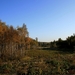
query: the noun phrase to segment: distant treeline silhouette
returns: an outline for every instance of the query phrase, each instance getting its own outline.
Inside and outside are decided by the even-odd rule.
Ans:
[[[73,33],[73,35],[66,38],[66,40],[62,40],[60,37],[56,42],[55,40],[51,42],[38,42],[38,45],[43,49],[52,50],[50,49],[57,50],[58,50],[66,52],[66,51],[70,52],[74,52],[75,48],[75,35]]]

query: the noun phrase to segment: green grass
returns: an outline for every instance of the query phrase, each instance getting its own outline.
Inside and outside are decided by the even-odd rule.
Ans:
[[[27,73],[29,75],[67,75],[75,73],[75,53],[72,54],[68,53],[61,52],[57,51],[47,50],[28,50],[25,52],[25,56],[21,57],[18,59],[10,60],[5,63],[6,62],[2,62],[2,60],[0,60],[1,64],[0,62],[0,72],[3,73],[16,73],[18,71]]]

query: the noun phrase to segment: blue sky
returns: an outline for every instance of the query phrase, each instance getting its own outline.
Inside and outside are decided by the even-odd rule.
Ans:
[[[11,25],[12,25],[16,28],[18,26],[22,26],[23,22],[24,23],[26,24],[31,38],[35,38],[38,37],[38,40],[41,41],[46,41],[51,42],[49,41],[57,40],[59,38],[66,39],[66,38],[74,33],[75,33],[75,0],[0,0],[0,19],[4,22],[6,22],[6,24]]]

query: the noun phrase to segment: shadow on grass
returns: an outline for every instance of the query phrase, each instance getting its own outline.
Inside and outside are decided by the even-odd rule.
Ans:
[[[53,51],[51,50],[59,52],[61,54],[71,54],[75,53],[74,49],[70,49],[62,48],[64,49],[58,48],[51,48],[47,47],[43,47],[39,49],[42,50],[48,50]]]

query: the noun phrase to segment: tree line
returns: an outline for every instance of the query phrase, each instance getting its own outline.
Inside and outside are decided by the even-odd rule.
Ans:
[[[44,48],[44,50],[46,46],[46,49],[52,50],[50,49],[58,50],[66,52],[66,51],[69,52],[74,52],[75,50],[75,34],[72,35],[67,37],[66,40],[62,40],[60,37],[56,42],[55,40],[51,42],[38,42],[38,44],[39,46]]]
[[[74,34],[66,38],[66,40],[61,40],[63,39],[59,38],[58,41],[56,41],[56,44],[58,48],[63,50],[64,51],[74,52],[75,50],[75,35]]]
[[[25,24],[21,25],[23,26],[21,27],[14,28],[11,24],[10,26],[6,25],[6,23],[1,21],[0,19],[0,57],[6,56],[6,55],[10,56],[17,55],[22,55],[26,52],[24,51],[27,50],[35,48],[37,45],[37,41],[36,40],[29,37],[29,33]]]
[[[56,42],[55,40],[51,42],[38,42],[38,38],[36,38],[36,40],[29,37],[29,33],[27,29],[27,27],[24,23],[22,26],[23,27],[19,27],[15,28],[11,25],[10,26],[6,25],[6,23],[1,21],[0,19],[0,57],[7,56],[5,55],[12,56],[23,55],[25,52],[25,50],[33,49],[37,49],[38,47],[38,50],[41,46],[42,49],[55,49],[65,51],[69,51],[74,52],[75,46],[75,34],[73,34],[73,35],[66,38],[66,40],[62,40],[60,37]]]

